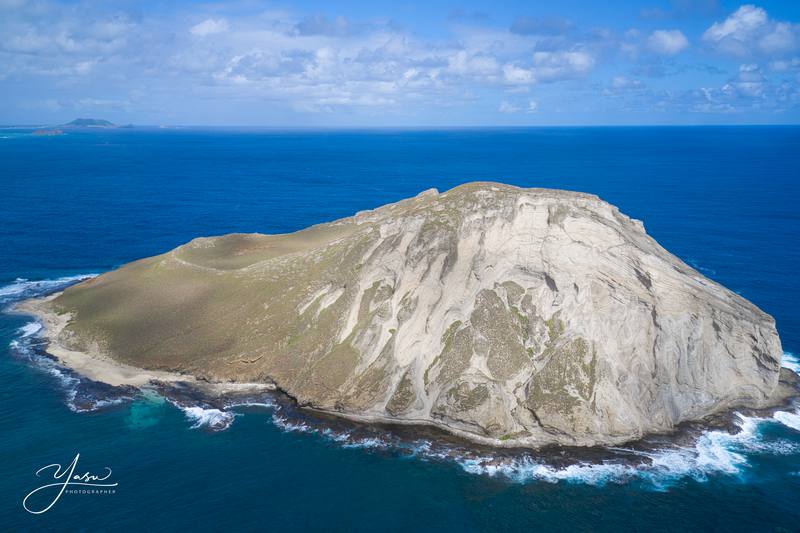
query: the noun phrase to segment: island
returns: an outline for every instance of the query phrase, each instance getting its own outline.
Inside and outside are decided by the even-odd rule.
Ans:
[[[31,133],[37,136],[54,136],[63,135],[65,130],[98,129],[110,129],[129,128],[134,127],[131,125],[119,126],[107,120],[102,119],[84,118],[78,118],[68,123],[55,127],[44,127],[36,129]]]
[[[73,128],[117,128],[117,125],[107,120],[90,118],[78,118],[62,126],[62,127]]]
[[[479,443],[534,448],[554,444],[585,446],[616,444],[674,430],[680,424],[741,407],[762,408],[780,403],[791,391],[781,381],[782,348],[773,318],[742,297],[707,278],[664,249],[646,233],[643,224],[591,194],[480,182],[465,184],[443,193],[432,189],[408,199],[289,234],[239,234],[198,238],[167,253],[131,263],[43,299],[25,302],[21,308],[42,318],[52,354],[81,354],[86,369],[101,363],[123,365],[129,373],[170,372],[213,383],[263,383],[279,388],[302,406],[362,421],[433,425]]]

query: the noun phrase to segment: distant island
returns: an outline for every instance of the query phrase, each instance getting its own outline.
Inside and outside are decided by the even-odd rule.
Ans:
[[[108,120],[92,118],[78,118],[67,123],[51,127],[42,127],[34,130],[32,135],[41,136],[52,136],[63,135],[66,130],[91,129],[112,129],[133,128],[133,124],[122,125],[118,125]]]
[[[84,118],[78,118],[68,123],[63,125],[63,127],[70,127],[93,128],[115,128],[119,127],[119,126],[109,121],[104,119]]]

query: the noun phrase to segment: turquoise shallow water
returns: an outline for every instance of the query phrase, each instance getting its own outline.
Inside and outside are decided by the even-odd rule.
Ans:
[[[237,407],[226,410],[180,408],[154,393],[80,412],[104,395],[35,356],[36,332],[25,317],[0,314],[0,526],[8,531],[217,530],[221,528],[334,531],[462,530],[466,531],[645,530],[800,531],[800,417],[790,408],[775,420],[739,419],[739,434],[708,430],[679,445],[652,446],[647,453],[553,458],[531,454],[497,464],[488,452],[468,456],[428,442],[428,435],[384,437],[381,431],[306,420],[282,405]],[[491,179],[520,185],[567,188],[596,193],[645,223],[649,233],[672,252],[774,315],[786,352],[800,353],[800,321],[796,316],[799,213],[800,128],[586,128],[514,130],[331,132],[117,130],[38,138],[19,131],[0,137],[0,297],[4,303],[69,283],[72,276],[105,271],[132,259],[161,252],[197,236],[240,231],[287,232],[405,197],[430,187],[446,189],[464,181]],[[44,482],[34,472],[49,463],[68,464],[79,453],[80,471],[102,472],[107,465],[118,485],[114,494],[65,494],[46,514],[32,515],[21,507],[24,496]]]

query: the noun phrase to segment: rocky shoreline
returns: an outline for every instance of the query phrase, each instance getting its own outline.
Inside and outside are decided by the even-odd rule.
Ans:
[[[74,411],[88,411],[129,402],[146,391],[153,391],[183,410],[196,408],[231,413],[234,409],[249,406],[275,406],[281,411],[282,423],[311,432],[346,435],[358,440],[373,440],[385,443],[396,452],[410,453],[410,443],[424,441],[435,457],[481,458],[487,467],[510,464],[532,452],[532,447],[497,439],[488,439],[434,422],[399,420],[378,416],[355,416],[303,404],[275,384],[257,383],[213,382],[182,373],[163,370],[136,369],[96,354],[76,353],[58,345],[58,336],[65,323],[64,318],[50,313],[46,304],[61,293],[57,292],[46,296],[25,300],[13,306],[10,312],[33,317],[42,325],[33,348],[38,355],[51,359],[80,381],[80,392],[72,401]],[[701,420],[684,422],[671,431],[622,442],[617,445],[573,446],[551,443],[535,448],[537,459],[555,467],[563,467],[576,463],[614,460],[630,465],[640,464],[647,454],[666,448],[691,446],[699,436],[708,431],[723,431],[734,435],[742,429],[737,423],[740,417],[769,418],[777,411],[793,407],[800,394],[800,376],[787,369],[782,369],[780,382],[772,406],[764,408],[742,408],[714,413]],[[206,426],[211,431],[228,429],[229,423],[212,424]]]
[[[669,434],[653,435],[619,446],[574,447],[551,444],[535,450],[524,447],[488,445],[434,426],[401,424],[343,418],[337,414],[302,407],[292,398],[276,388],[259,391],[216,386],[200,381],[152,381],[145,386],[119,385],[113,386],[77,375],[81,381],[78,396],[72,399],[72,408],[79,411],[114,409],[133,402],[152,391],[188,414],[197,408],[204,412],[231,414],[230,418],[216,419],[193,426],[214,432],[226,430],[233,421],[233,416],[251,411],[271,413],[273,423],[284,432],[317,435],[343,447],[367,449],[371,452],[400,457],[416,457],[429,461],[456,462],[469,472],[494,476],[499,474],[511,481],[576,479],[593,484],[641,478],[657,487],[692,473],[683,471],[681,465],[664,467],[662,463],[673,455],[681,461],[699,447],[698,442],[717,432],[734,440],[749,429],[741,422],[751,419],[765,420],[780,408],[795,407],[791,398],[780,406],[760,410],[752,409],[721,413],[700,421],[683,423]],[[34,343],[37,354],[58,361],[47,349],[46,337]],[[796,390],[800,379],[796,374],[787,371],[785,386]],[[665,476],[665,480],[648,477],[651,470]]]

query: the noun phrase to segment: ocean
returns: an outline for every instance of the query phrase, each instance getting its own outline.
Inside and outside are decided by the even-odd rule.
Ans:
[[[169,402],[156,393],[106,396],[40,355],[38,326],[25,316],[1,314],[0,323],[0,529],[7,531],[255,530],[296,531],[800,531],[800,411],[794,406],[769,417],[737,416],[732,432],[721,429],[696,430],[690,437],[641,450],[599,450],[584,454],[562,450],[556,459],[529,453],[497,461],[489,450],[472,453],[436,441],[428,433],[394,435],[381,429],[309,420],[284,403],[271,400],[221,409]],[[285,233],[408,197],[432,187],[443,191],[467,181],[488,180],[529,187],[562,188],[594,193],[643,223],[651,236],[696,269],[747,298],[776,318],[787,365],[800,371],[800,282],[796,271],[800,262],[800,127],[629,127],[506,129],[285,131],[250,129],[147,129],[74,130],[60,136],[34,136],[29,129],[0,128],[0,305],[46,293],[141,257],[162,253],[193,238],[235,232]],[[51,470],[35,475],[46,464],[68,465],[79,454],[77,472],[107,473],[117,486],[91,494],[63,494],[47,512],[33,515],[22,506],[26,495],[54,479]]]

